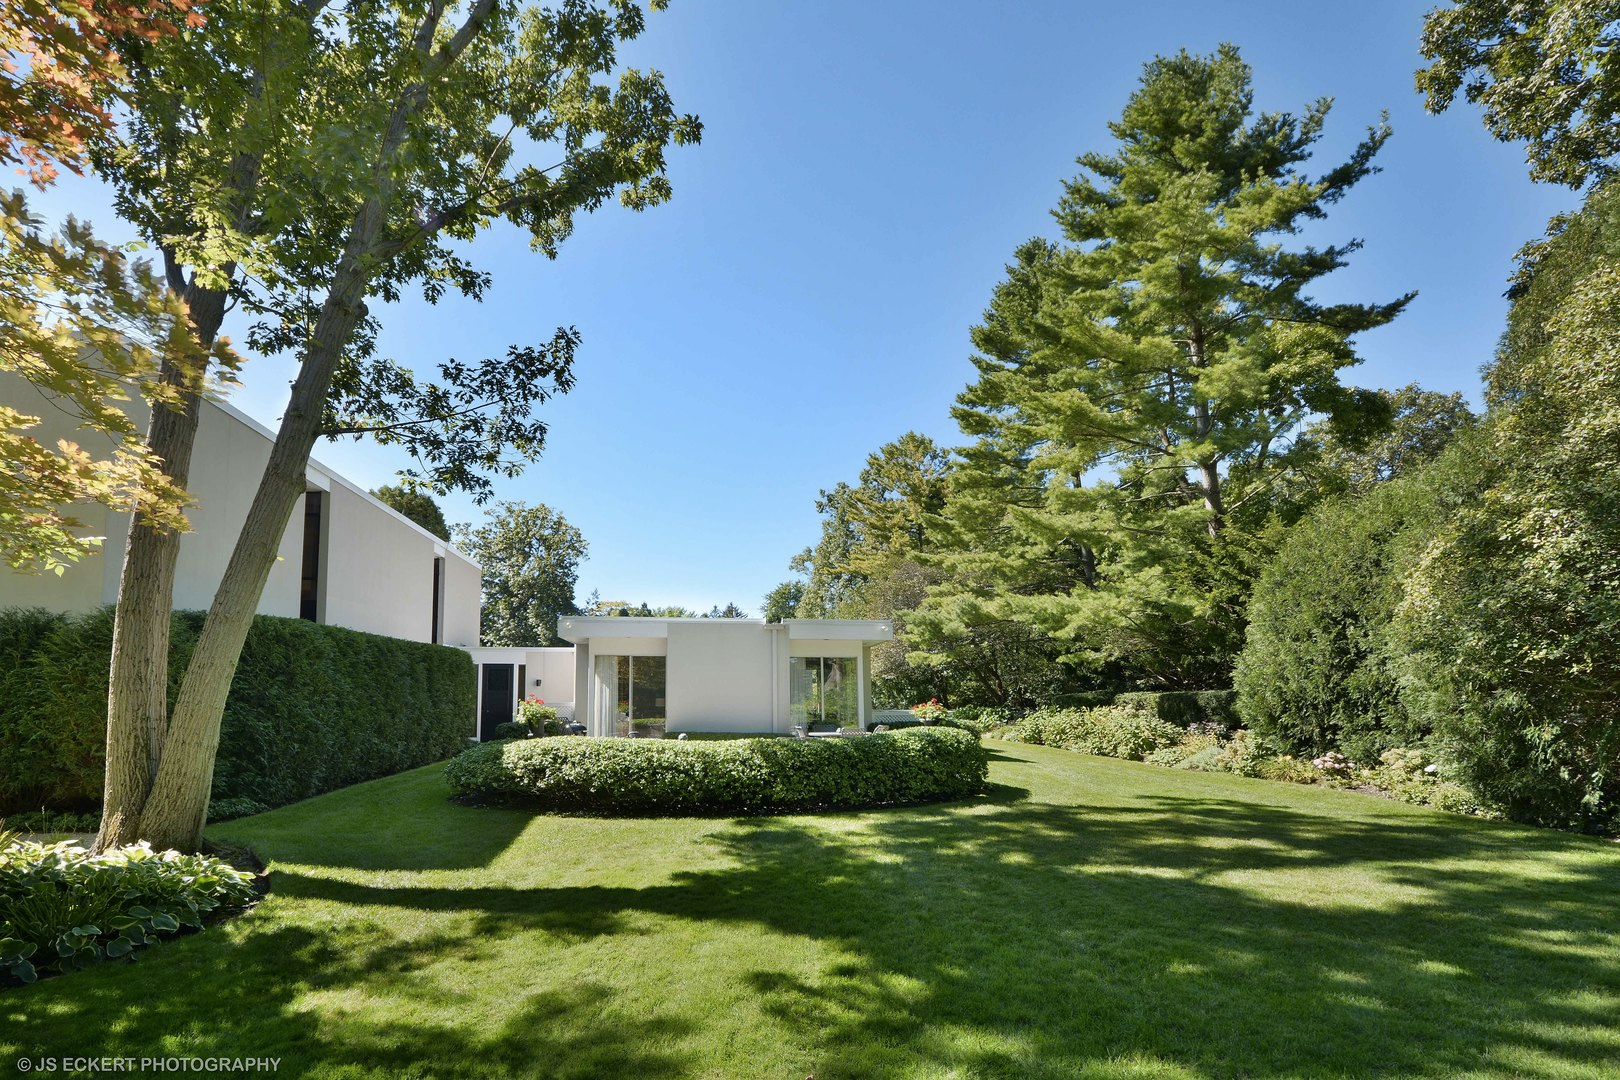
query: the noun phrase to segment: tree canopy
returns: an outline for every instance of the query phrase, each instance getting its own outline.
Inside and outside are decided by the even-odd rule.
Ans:
[[[186,493],[140,443],[126,404],[142,396],[150,402],[172,402],[179,389],[156,380],[159,358],[167,357],[189,393],[201,393],[200,373],[209,357],[198,350],[185,330],[185,311],[149,266],[98,240],[88,224],[70,218],[55,231],[29,209],[23,192],[0,193],[0,371],[22,378],[39,392],[36,413],[20,394],[0,407],[0,556],[12,569],[61,571],[101,544],[66,507],[82,500],[135,511],[165,530],[184,529]],[[67,4],[22,0],[0,10],[0,166],[14,166],[38,188],[48,187],[62,167],[78,173],[91,149],[111,147],[117,139],[109,106],[125,93],[129,75],[110,46],[114,36],[151,41],[201,23],[189,0],[160,0],[142,4]],[[71,416],[79,435],[47,447],[32,435],[47,407]],[[226,375],[236,360],[222,342],[211,357]]]
[[[558,617],[578,613],[574,595],[579,563],[589,550],[581,531],[543,503],[530,506],[520,502],[500,502],[493,507],[482,526],[458,526],[455,534],[462,549],[482,566],[482,645],[530,648],[557,644]]]
[[[1376,304],[1317,304],[1308,294],[1313,282],[1345,264],[1360,242],[1289,248],[1281,241],[1326,211],[1369,173],[1390,129],[1376,124],[1345,161],[1313,177],[1304,171],[1331,106],[1322,98],[1299,113],[1254,113],[1250,69],[1231,45],[1209,57],[1180,53],[1151,61],[1117,123],[1113,151],[1086,153],[1055,212],[1066,243],[1035,239],[1021,247],[974,338],[978,379],[960,396],[955,418],[970,437],[944,516],[946,575],[924,612],[937,633],[1010,622],[1070,644],[1073,659],[1093,665],[1128,659],[1143,678],[1169,686],[1220,685],[1241,636],[1241,597],[1265,553],[1253,534],[1226,535],[1235,515],[1296,465],[1291,438],[1312,414],[1347,433],[1378,419],[1372,397],[1342,385],[1338,373],[1359,361],[1352,338],[1395,319],[1412,295]]]
[[[1430,65],[1417,73],[1416,83],[1432,113],[1448,110],[1460,89],[1468,102],[1482,106],[1484,123],[1499,140],[1526,142],[1531,178],[1577,188],[1612,174],[1620,146],[1620,72],[1613,59],[1620,42],[1620,8],[1611,0],[1461,0],[1453,5],[1432,9],[1425,18],[1421,48]]]
[[[315,441],[324,435],[371,436],[400,445],[422,464],[410,478],[440,492],[456,486],[488,499],[491,475],[512,475],[540,451],[546,428],[531,407],[570,387],[578,333],[569,326],[476,363],[447,358],[432,383],[374,350],[380,309],[411,287],[433,302],[450,289],[480,299],[491,281],[469,258],[466,244],[500,221],[526,230],[535,249],[554,257],[576,219],[613,198],[638,211],[669,199],[666,150],[699,139],[701,124],[675,110],[659,72],[620,67],[617,48],[644,29],[644,12],[633,0],[571,0],[549,9],[510,0],[353,2],[210,0],[205,25],[151,41],[121,42],[132,78],[130,140],[94,160],[116,191],[116,206],[157,249],[199,347],[211,346],[228,305],[239,304],[252,321],[246,340],[258,353],[293,353],[298,369],[275,441],[179,690],[166,690],[167,625],[173,592],[174,542],[138,516],[126,547],[109,694],[108,793],[99,846],[141,838],[190,849],[200,840],[218,726],[234,669]],[[146,443],[170,476],[184,484],[198,424],[195,401],[154,412]]]

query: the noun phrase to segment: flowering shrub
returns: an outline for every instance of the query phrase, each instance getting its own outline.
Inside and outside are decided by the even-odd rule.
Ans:
[[[1184,735],[1181,729],[1144,710],[1120,706],[1105,706],[1091,709],[1044,709],[1036,711],[1015,724],[1011,730],[1020,741],[1057,747],[1096,755],[1141,760],[1163,748],[1176,745]]]
[[[944,718],[949,714],[949,710],[935,699],[931,698],[929,702],[912,706],[910,710],[914,716],[926,723],[936,722]]]
[[[517,722],[526,726],[531,734],[553,736],[562,734],[556,707],[547,706],[541,697],[530,697],[519,703]]]
[[[154,851],[144,842],[95,856],[69,841],[46,845],[13,841],[0,850],[0,970],[20,982],[33,982],[43,970],[67,971],[123,956],[161,936],[179,933],[183,927],[198,928],[212,911],[246,906],[254,897],[253,877],[216,858]]]
[[[1352,763],[1337,751],[1331,751],[1312,760],[1312,765],[1327,774],[1348,777],[1354,767]]]
[[[1258,776],[1263,762],[1274,756],[1259,737],[1247,729],[1240,729],[1227,741],[1223,744],[1215,760],[1215,765],[1218,770],[1251,777]]]

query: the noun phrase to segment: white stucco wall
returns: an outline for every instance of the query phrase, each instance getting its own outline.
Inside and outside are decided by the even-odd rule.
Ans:
[[[348,482],[312,461],[307,486],[325,492],[321,622],[416,641],[431,641],[433,558],[446,558],[444,643],[456,645],[477,645],[481,575],[477,564]],[[273,437],[255,422],[225,405],[203,404],[188,486],[197,504],[187,512],[192,528],[181,539],[174,599],[176,609],[208,609],[269,457]],[[91,504],[73,509],[91,532],[105,536],[102,551],[67,569],[63,575],[24,575],[0,568],[0,606],[38,606],[61,611],[84,611],[116,600],[129,516]],[[259,614],[299,617],[304,505],[302,498],[293,510],[258,607]],[[0,401],[43,419],[33,436],[49,444],[65,437],[100,455],[111,449],[108,439],[76,431],[70,419],[17,376],[0,375]],[[145,406],[132,403],[128,410],[144,428]]]
[[[323,569],[325,599],[322,622],[409,640],[432,640],[434,558],[445,558],[443,644],[462,646],[477,645],[478,594],[476,566],[450,546],[347,483],[333,477],[325,510],[326,554]],[[294,524],[301,522],[301,509],[294,516]]]
[[[526,650],[524,663],[527,686],[520,688],[520,697],[540,697],[549,704],[572,706],[575,701],[575,657],[572,647]],[[540,686],[534,685],[537,679],[541,680]]]
[[[443,628],[443,643],[460,647],[477,646],[480,640],[481,614],[481,571],[478,565],[452,549],[446,560],[445,609]]]
[[[667,640],[667,731],[711,731],[760,732],[773,730],[772,710],[773,632],[766,626],[753,623],[721,621],[711,625],[671,622]]]
[[[111,557],[103,550],[70,567],[60,576],[50,573],[24,574],[0,565],[0,607],[38,607],[57,611],[79,613],[93,610],[104,603],[103,568],[110,566],[115,592],[119,567],[118,558]],[[104,535],[111,530],[108,524],[109,511],[98,504],[73,504],[68,513],[85,525],[87,535]],[[123,515],[118,515],[118,522],[128,521]]]

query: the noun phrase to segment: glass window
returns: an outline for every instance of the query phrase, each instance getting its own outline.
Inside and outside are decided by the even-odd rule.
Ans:
[[[853,727],[859,725],[859,702],[858,659],[851,657],[791,657],[789,663],[790,721],[794,726]]]
[[[612,697],[612,733],[626,736],[635,727],[663,724],[667,716],[666,699],[667,658],[660,656],[599,657],[602,673],[601,687]]]
[[[628,657],[632,690],[630,716],[633,722],[657,723],[666,720],[666,686],[667,658],[662,656]]]
[[[859,720],[857,659],[852,657],[823,658],[822,703],[824,723],[841,727],[859,727]]]

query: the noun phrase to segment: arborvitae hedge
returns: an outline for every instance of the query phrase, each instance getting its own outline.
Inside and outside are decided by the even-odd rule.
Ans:
[[[474,726],[475,668],[467,652],[285,618],[258,616],[248,636],[226,707],[212,793],[214,799],[250,799],[271,808],[344,786],[444,759],[463,747]],[[81,809],[99,803],[103,781],[106,697],[112,621],[111,608],[84,615],[66,615],[34,609],[0,609],[0,813],[44,809]],[[201,628],[203,612],[176,612],[171,623],[171,700]]]

